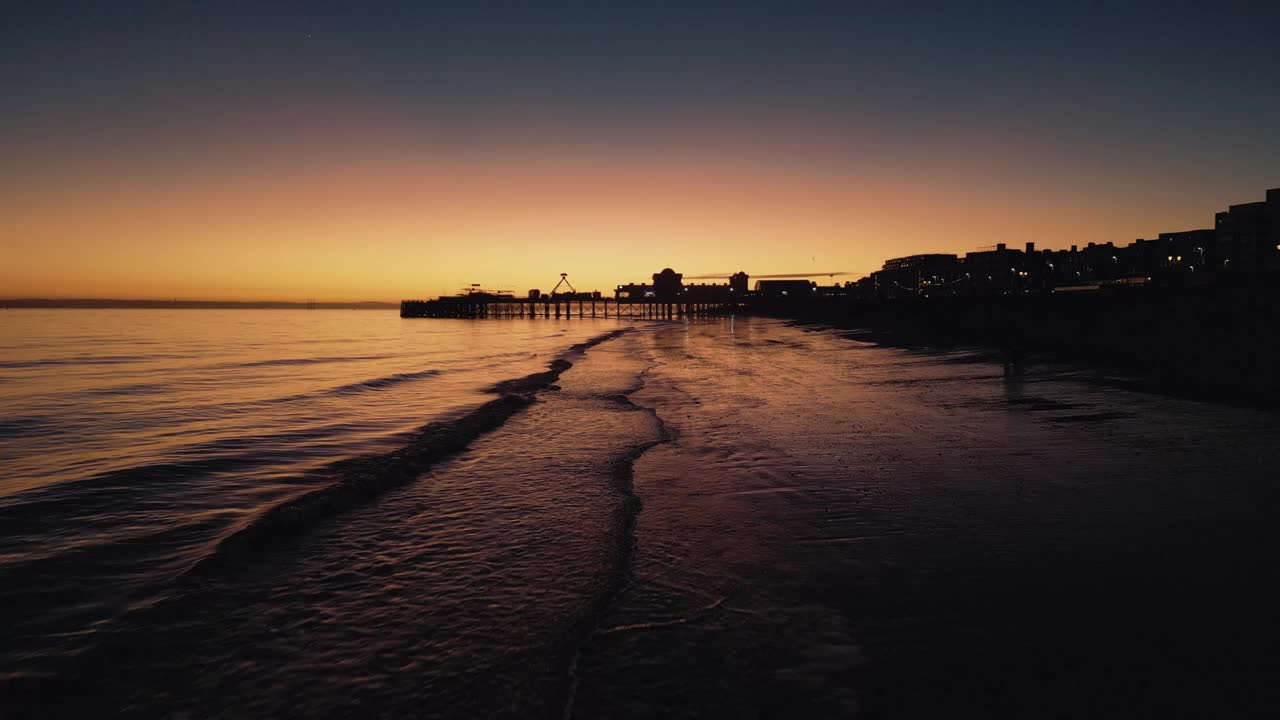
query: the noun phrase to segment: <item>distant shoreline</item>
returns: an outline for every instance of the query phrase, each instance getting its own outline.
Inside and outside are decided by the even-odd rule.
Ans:
[[[0,307],[7,309],[302,309],[394,310],[399,308],[399,303],[381,302],[298,302],[242,301],[154,300],[90,299],[40,299],[24,298],[0,300]]]

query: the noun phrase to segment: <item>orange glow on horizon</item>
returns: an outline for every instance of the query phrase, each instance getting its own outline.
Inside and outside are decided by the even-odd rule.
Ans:
[[[566,137],[466,152],[424,141],[391,124],[380,143],[377,125],[312,137],[274,133],[282,142],[229,140],[193,150],[176,160],[144,154],[127,162],[118,154],[42,165],[33,161],[0,179],[0,238],[7,252],[0,283],[2,297],[247,300],[392,301],[450,293],[473,281],[498,290],[548,289],[564,271],[580,290],[606,290],[669,266],[690,275],[741,270],[756,274],[804,271],[870,273],[889,257],[928,252],[962,253],[980,246],[1034,240],[1041,249],[1112,240],[1121,243],[1168,228],[1203,226],[1212,211],[1212,198],[1179,198],[1144,203],[1090,186],[1086,195],[1070,177],[1050,183],[1031,177],[1018,148],[971,138],[968,146],[859,161],[866,147],[825,135],[785,142],[737,128],[687,128],[616,155]],[[779,137],[805,137],[792,129]]]

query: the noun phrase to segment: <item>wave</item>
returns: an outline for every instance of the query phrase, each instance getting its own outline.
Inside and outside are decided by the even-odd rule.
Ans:
[[[151,395],[161,394],[172,390],[172,385],[163,383],[137,383],[76,391],[73,395],[78,396],[101,397]]]
[[[364,355],[360,356],[345,356],[302,358],[290,358],[272,359],[235,363],[228,363],[210,366],[212,368],[242,368],[288,366],[367,361],[372,360],[382,360],[391,357],[386,355]]]
[[[279,405],[329,396],[350,396],[372,391],[381,390],[404,383],[436,376],[443,374],[448,371],[437,369],[424,370],[390,375],[309,392],[273,397],[251,401],[238,401],[209,406],[220,410],[229,411]]]
[[[401,384],[444,374],[446,371],[438,369],[399,373],[346,384],[316,391],[270,398],[244,404],[250,406],[277,405],[326,396],[347,396],[386,389]],[[238,407],[242,403],[232,403],[223,407]]]
[[[50,522],[57,522],[70,511],[81,514],[108,510],[136,497],[144,497],[157,485],[171,485],[179,481],[189,484],[197,483],[212,475],[251,469],[262,464],[262,451],[227,453],[220,456],[211,454],[221,440],[194,446],[205,452],[206,456],[183,460],[171,460],[132,466],[22,491],[0,498],[0,536],[13,536],[19,533],[43,531]]]
[[[134,654],[147,637],[143,629],[151,625],[151,619],[167,617],[177,613],[223,578],[233,579],[246,565],[295,539],[318,524],[367,503],[393,488],[411,483],[437,463],[467,448],[475,439],[502,426],[510,418],[533,403],[540,392],[551,389],[563,371],[571,367],[576,354],[631,331],[625,328],[605,333],[567,348],[548,364],[548,370],[500,383],[489,389],[498,396],[461,417],[427,424],[414,433],[404,447],[386,454],[338,461],[298,478],[301,484],[314,486],[270,508],[210,544],[211,549],[158,588],[147,592],[155,601],[142,604],[99,627],[99,638],[65,666],[12,682],[0,677],[0,706],[5,705],[5,696],[36,709],[51,698],[74,697],[83,690],[83,678],[96,676],[122,656]],[[133,470],[133,479],[163,477],[167,468],[159,466]],[[626,514],[634,517],[639,501],[629,501]],[[34,572],[45,566],[38,562],[25,572]],[[360,384],[367,387],[379,387],[384,383]]]
[[[145,547],[147,554],[143,560],[147,565],[178,560],[189,544],[196,540],[213,537],[223,525],[224,519],[217,515],[184,517],[173,524],[136,530],[128,534],[77,545],[64,551],[26,557],[19,561],[0,565],[0,598],[12,611],[18,611],[9,605],[48,594],[65,595],[74,593],[93,594],[92,583],[85,583],[85,573],[96,567],[117,566],[139,562],[139,551]]]
[[[405,447],[387,454],[339,461],[319,473],[332,479],[330,484],[274,506],[220,542],[212,552],[193,566],[189,575],[196,577],[217,573],[234,566],[242,559],[262,552],[272,545],[295,535],[320,521],[367,502],[391,489],[413,481],[437,462],[466,448],[478,437],[497,428],[522,409],[533,403],[537,392],[551,388],[562,372],[572,366],[569,357],[628,332],[629,327],[605,333],[570,347],[548,365],[549,370],[500,383],[488,389],[499,396],[459,418],[429,424],[415,432]],[[440,372],[424,371],[420,373],[404,373],[346,386],[351,391],[374,389]]]
[[[324,394],[337,395],[346,395],[382,389],[403,383],[435,376],[441,374],[442,370],[433,369],[413,372],[400,373],[348,384],[329,389]]]
[[[95,356],[30,360],[0,361],[0,369],[22,369],[66,365],[109,365],[145,362],[160,359],[169,359],[180,356],[166,355],[120,355],[118,356]]]
[[[0,418],[0,437],[11,439],[41,435],[45,430],[49,422],[46,418],[31,416]]]

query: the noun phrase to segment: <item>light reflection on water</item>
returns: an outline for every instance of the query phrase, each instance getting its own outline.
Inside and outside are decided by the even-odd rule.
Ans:
[[[614,326],[589,320],[470,323],[405,321],[388,311],[21,310],[0,315],[0,458],[0,600],[6,608],[0,674],[39,668],[33,657],[63,654],[59,637],[94,625],[145,599],[262,510],[328,480],[307,474],[345,457],[383,453],[403,445],[405,434],[427,423],[454,417],[490,398],[482,390],[496,382],[540,370],[565,347]]]
[[[1196,707],[1232,682],[1252,688],[1247,660],[1221,652],[1243,642],[1266,598],[1255,585],[1273,545],[1270,477],[1280,465],[1280,430],[1273,414],[1116,390],[1087,369],[1042,363],[1013,378],[977,351],[924,352],[885,348],[769,320],[730,318],[687,325],[649,325],[589,350],[534,404],[420,478],[208,583],[203,594],[124,630],[126,652],[101,658],[76,691],[106,707],[217,717],[355,714],[394,716],[848,716],[861,709],[888,717],[934,717],[947,713],[1032,717],[1051,707],[1077,717]],[[353,414],[378,415],[377,392],[341,398]],[[1213,634],[1199,634],[1186,618],[1197,612],[1217,619]],[[441,366],[388,366],[379,378]],[[402,387],[428,388],[446,374]],[[483,334],[489,321],[459,325]]]

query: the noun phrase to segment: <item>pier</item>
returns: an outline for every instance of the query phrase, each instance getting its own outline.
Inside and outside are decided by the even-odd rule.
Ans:
[[[643,320],[670,320],[728,314],[738,309],[739,303],[735,301],[694,301],[645,298],[559,297],[517,298],[506,295],[491,295],[484,292],[429,300],[405,300],[401,302],[400,316],[406,318],[445,318],[468,319],[503,318],[609,318]]]
[[[653,275],[654,285],[641,284],[617,285],[614,298],[604,297],[599,291],[577,292],[564,272],[549,294],[533,288],[526,297],[517,297],[506,291],[488,292],[475,283],[459,294],[430,300],[402,300],[399,314],[404,318],[446,318],[469,319],[500,318],[608,318],[659,321],[729,314],[739,310],[745,300],[745,293],[735,294],[729,285],[705,285],[685,287],[681,282],[681,275],[668,268]],[[740,274],[741,289],[745,291],[746,275]]]

